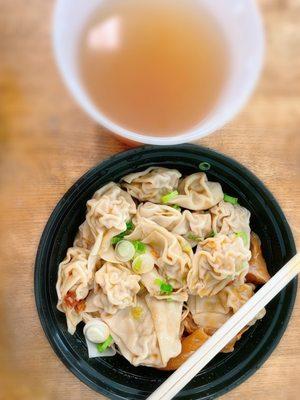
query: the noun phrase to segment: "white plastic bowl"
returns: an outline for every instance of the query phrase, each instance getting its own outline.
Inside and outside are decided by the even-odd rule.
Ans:
[[[170,145],[193,141],[208,135],[221,127],[234,117],[246,103],[254,88],[262,68],[264,51],[264,33],[260,13],[254,0],[197,0],[218,20],[226,36],[229,47],[229,52],[231,68],[225,87],[215,107],[205,119],[201,121],[195,129],[183,132],[179,135],[163,137],[144,135],[125,129],[109,120],[93,103],[86,92],[80,80],[79,74],[78,53],[81,34],[90,16],[99,6],[103,0],[58,0],[55,8],[53,36],[54,49],[57,63],[68,88],[82,108],[96,121],[108,129],[122,137],[132,141],[149,144],[164,145]]]

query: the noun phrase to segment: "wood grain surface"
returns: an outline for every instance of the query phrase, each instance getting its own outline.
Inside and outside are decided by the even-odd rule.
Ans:
[[[11,400],[43,399],[90,400],[104,398],[88,388],[69,372],[53,352],[41,328],[35,308],[33,289],[33,269],[37,245],[43,228],[52,209],[71,184],[89,168],[111,155],[127,148],[125,144],[96,124],[79,109],[63,85],[54,62],[51,47],[51,19],[54,2],[49,0],[0,0],[0,132],[1,156],[0,243],[1,247],[0,286],[0,380],[0,399]],[[281,205],[291,225],[298,247],[300,243],[300,135],[300,0],[260,0],[265,23],[267,39],[266,65],[256,91],[246,108],[229,124],[219,131],[199,142],[233,157],[251,169],[272,191]],[[254,399],[259,400],[296,400],[300,398],[300,297],[298,296],[292,318],[285,335],[272,355],[260,370],[244,383],[223,397],[224,400]]]

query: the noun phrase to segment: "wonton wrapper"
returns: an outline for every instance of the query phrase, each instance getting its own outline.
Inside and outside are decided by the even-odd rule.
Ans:
[[[159,267],[159,271],[175,289],[182,287],[185,283],[188,272],[191,266],[191,255],[184,252],[177,237],[159,225],[145,218],[140,217],[133,233],[129,235],[125,239],[132,240],[139,240],[151,247],[155,260],[155,264]]]
[[[126,224],[136,212],[136,206],[130,195],[113,182],[111,182],[97,191],[94,195],[92,199],[87,202],[87,211],[86,220],[94,236],[97,237],[100,230],[104,227],[107,229],[113,228],[121,232],[126,230]]]
[[[139,219],[142,217],[152,221],[164,228],[171,232],[181,221],[183,217],[180,211],[172,207],[167,205],[156,204],[149,202],[140,204],[138,208],[134,223],[138,224]]]
[[[92,199],[87,202],[87,210],[86,219],[80,227],[73,246],[91,249],[99,235],[102,235],[103,239],[102,249],[101,250],[104,256],[101,255],[104,260],[112,262],[117,262],[111,251],[110,244],[110,239],[113,237],[126,230],[126,222],[128,222],[136,212],[136,206],[133,200],[129,194],[114,183],[110,182],[95,193]]]
[[[174,169],[150,167],[146,170],[141,172],[130,174],[121,179],[125,183],[121,183],[127,190],[130,195],[136,198],[141,201],[150,201],[154,203],[161,203],[161,199],[164,195],[177,189],[179,180],[181,176],[180,172]]]
[[[163,280],[163,278],[158,272],[155,267],[151,272],[149,272],[141,275],[141,282],[147,290],[148,293],[152,296],[159,300],[169,299],[170,301],[183,302],[188,300],[188,295],[186,291],[182,288],[172,292],[171,294],[160,294],[160,286],[156,283],[154,282],[158,279]]]
[[[117,312],[117,310],[132,306],[136,304],[136,296],[140,289],[139,283],[140,279],[140,275],[135,275],[127,268],[119,264],[112,264],[107,262],[95,273],[95,282],[99,285],[100,289],[97,294],[94,304],[108,313],[113,314]]]
[[[228,202],[222,201],[217,205],[209,210],[212,216],[212,228],[215,233],[228,234],[232,233],[245,232],[248,240],[247,247],[250,248],[250,224],[249,226],[250,219],[250,212],[245,208],[239,205],[234,205]]]
[[[155,299],[148,295],[145,299],[138,296],[136,305],[141,311],[141,316],[138,318],[134,317],[133,310],[131,307],[119,311],[112,316],[103,315],[102,320],[108,324],[113,338],[123,356],[131,363],[135,366],[142,365],[160,368],[166,366],[169,358],[180,353],[181,349],[181,344],[179,335],[182,307],[182,303],[174,302],[175,303]]]
[[[136,305],[141,311],[141,318],[134,318],[132,311],[132,307],[128,307],[122,310],[118,310],[116,314],[112,315],[103,315],[102,318],[105,323],[109,326],[112,336],[121,353],[129,362],[135,366],[142,365],[156,367],[162,366],[161,356],[156,333],[153,322],[152,316],[144,298],[138,297]]]
[[[216,294],[233,281],[244,283],[249,267],[248,262],[251,257],[251,253],[244,245],[242,237],[233,236],[229,237],[221,234],[213,238],[209,238],[199,244],[193,258],[192,269],[189,271],[187,280],[188,288],[191,294],[203,297],[208,295],[211,296]]]
[[[196,211],[207,210],[218,203],[222,200],[224,196],[221,185],[216,182],[209,182],[205,173],[200,172],[188,176],[181,181],[178,188],[179,195],[169,202],[169,204],[175,204],[181,207]]]
[[[169,302],[165,300],[157,300],[156,298],[147,295],[145,299],[151,313],[155,329],[157,336],[163,365],[166,365],[170,358],[177,356],[181,351],[180,328],[183,303],[181,302]]]
[[[178,235],[184,236],[192,245],[196,245],[198,243],[187,238],[190,233],[204,240],[212,231],[211,220],[211,216],[209,213],[191,212],[189,210],[185,210],[182,212],[171,207],[172,206],[151,203],[151,202],[141,204],[138,208],[134,221],[136,225],[141,217],[146,218],[165,228],[169,231]]]
[[[189,238],[190,233],[191,234],[202,240],[203,240],[211,234],[212,230],[211,220],[211,216],[209,213],[193,212],[188,211],[190,210],[185,210],[182,214],[182,218],[180,222],[173,228],[172,232],[182,236],[186,238],[190,244],[194,247],[199,242]]]
[[[77,325],[82,319],[81,313],[85,308],[83,300],[86,298],[93,285],[94,274],[97,258],[94,253],[97,252],[97,242],[90,253],[88,250],[75,247],[72,247],[68,249],[65,259],[60,263],[58,271],[58,278],[56,288],[58,299],[57,308],[66,314],[68,330],[71,334],[74,334]]]
[[[254,295],[254,285],[245,283],[241,285],[236,285],[232,284],[228,286],[215,295],[202,297],[196,296],[190,296],[188,302],[188,306],[194,321],[198,327],[204,328],[210,330],[215,330],[219,328],[235,313]]]

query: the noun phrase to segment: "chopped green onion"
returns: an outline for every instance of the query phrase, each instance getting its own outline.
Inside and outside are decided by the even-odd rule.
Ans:
[[[140,254],[144,254],[146,252],[147,246],[143,243],[141,241],[135,240],[133,241],[132,242],[133,246],[134,246],[136,253]]]
[[[226,194],[224,194],[224,201],[230,203],[234,205],[237,205],[238,203],[238,198],[233,197]]]
[[[128,231],[128,232],[133,230],[134,229],[134,225],[131,220],[127,222],[126,223],[126,229],[127,227],[126,231]]]
[[[118,243],[122,240],[123,240],[125,236],[130,234],[133,231],[134,227],[134,223],[133,225],[132,221],[128,221],[127,223],[126,221],[126,230],[115,236],[111,239],[111,243],[112,245],[116,245]]]
[[[161,293],[165,293],[166,294],[172,293],[173,289],[172,285],[165,283],[163,283],[160,287]]]
[[[135,248],[133,244],[129,241],[125,240],[121,240],[121,241],[117,243],[115,250],[117,258],[122,261],[126,262],[130,260],[134,257],[135,253]]]
[[[211,164],[207,162],[201,162],[199,165],[199,169],[202,171],[207,171],[211,168]]]
[[[192,233],[189,233],[187,237],[188,239],[196,242],[202,241],[203,239],[197,236]]]
[[[113,339],[111,335],[109,335],[109,336],[104,342],[97,345],[97,348],[100,353],[104,352],[108,347],[110,347],[113,342]]]
[[[212,231],[210,233],[206,238],[212,238],[216,236],[216,232]]]
[[[153,257],[149,254],[141,254],[135,258],[132,264],[132,269],[135,273],[139,274],[143,274],[151,271],[154,267],[154,261]]]
[[[179,211],[181,211],[181,207],[176,204],[170,206]]]
[[[135,258],[135,259],[132,264],[132,268],[134,272],[139,273],[140,273],[142,265],[142,261],[140,257],[139,257]]]
[[[111,240],[111,244],[114,245],[115,245],[121,241],[122,241],[125,235],[121,234],[119,235],[118,235],[112,238]]]
[[[175,199],[178,195],[179,194],[177,190],[174,191],[169,193],[163,196],[162,196],[161,200],[163,204],[167,204],[168,203],[172,200]]]
[[[169,294],[173,292],[173,286],[165,282],[160,279],[157,279],[153,282],[156,284],[159,286],[160,286],[160,290],[161,294]]]
[[[246,247],[248,243],[248,237],[246,232],[242,231],[239,232],[237,232],[236,235],[237,237],[241,237],[242,238],[245,245]]]

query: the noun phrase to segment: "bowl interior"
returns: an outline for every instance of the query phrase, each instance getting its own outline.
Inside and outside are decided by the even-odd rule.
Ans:
[[[251,211],[251,227],[261,238],[264,253],[270,273],[273,274],[295,254],[295,245],[287,221],[274,198],[257,178],[238,163],[216,152],[192,144],[170,147],[147,147],[131,150],[112,157],[87,173],[69,190],[57,206],[50,218],[43,234],[37,255],[35,277],[35,291],[37,306],[43,327],[50,342],[60,358],[80,379],[96,390],[113,399],[143,399],[159,385],[169,374],[152,368],[134,367],[120,355],[111,358],[88,359],[81,325],[74,336],[68,334],[64,315],[56,309],[57,298],[55,289],[58,265],[65,255],[67,248],[71,246],[79,226],[85,220],[86,203],[97,189],[110,181],[118,182],[124,175],[155,165],[176,168],[184,175],[199,171],[198,166],[200,162],[205,161],[211,163],[211,169],[207,173],[210,180],[221,182],[224,192],[239,198],[239,203]],[[229,354],[220,354],[200,373],[190,383],[177,397],[181,399],[213,398],[235,386],[256,370],[273,350],[285,330],[293,306],[297,284],[295,280],[267,306],[267,315],[245,333],[237,344],[234,352]]]

